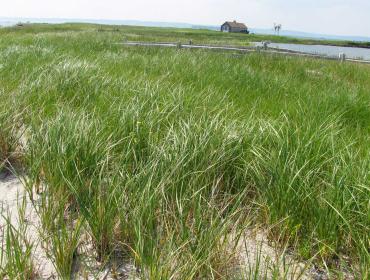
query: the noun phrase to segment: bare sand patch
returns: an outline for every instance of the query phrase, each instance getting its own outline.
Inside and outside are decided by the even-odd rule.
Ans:
[[[35,267],[37,271],[39,279],[55,279],[57,274],[52,263],[41,246],[38,230],[40,227],[41,222],[27,194],[21,181],[15,175],[9,174],[11,175],[3,175],[0,178],[0,200],[1,208],[0,227],[4,229],[5,223],[5,218],[9,217],[12,224],[16,229],[24,222],[27,226],[26,237],[28,241],[33,244],[32,255]],[[22,202],[24,198],[25,202],[25,210],[24,221],[19,221],[18,207]],[[0,236],[0,244],[2,244],[4,236],[1,229]]]
[[[310,274],[308,268],[311,266],[307,263],[300,262],[295,259],[285,251],[280,248],[273,247],[268,240],[266,233],[260,230],[253,231],[251,230],[247,230],[240,240],[238,245],[240,269],[243,279],[247,278],[258,279],[284,279],[314,279]]]

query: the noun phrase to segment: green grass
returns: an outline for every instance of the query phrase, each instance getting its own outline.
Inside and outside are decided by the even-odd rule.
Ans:
[[[12,166],[16,165],[19,160],[18,154],[19,150],[19,141],[20,133],[21,129],[17,126],[18,118],[17,114],[11,114],[6,107],[8,105],[5,101],[4,103],[0,104],[0,172],[8,172],[12,167]],[[19,132],[16,131],[19,130]]]
[[[43,203],[38,211],[51,245],[50,254],[61,276],[70,275],[81,230],[89,236],[98,260],[104,262],[118,252],[134,260],[144,279],[175,279],[231,278],[237,255],[235,247],[239,239],[230,239],[231,235],[240,235],[249,226],[268,227],[270,239],[290,248],[302,259],[312,259],[319,265],[334,270],[348,269],[359,278],[367,279],[369,272],[369,214],[370,67],[363,65],[261,54],[237,55],[230,53],[121,46],[113,44],[124,40],[170,41],[191,39],[195,42],[244,45],[249,41],[245,35],[170,29],[122,27],[104,32],[94,25],[63,25],[34,25],[0,30],[0,117],[0,128],[1,154],[8,154],[9,125],[13,131],[23,130],[27,144],[22,152],[21,163],[26,173],[28,190],[32,194],[34,186],[42,186]],[[252,279],[259,271],[249,274]],[[75,241],[68,244],[69,237]]]
[[[11,32],[15,32],[24,34],[43,33],[83,32],[94,31],[101,33],[112,33],[120,34],[122,40],[139,41],[174,42],[181,42],[186,43],[190,40],[196,44],[233,45],[248,46],[250,42],[254,42],[269,41],[279,43],[289,43],[313,45],[314,44],[354,47],[370,48],[370,42],[341,41],[339,40],[320,40],[271,35],[253,34],[223,33],[212,30],[205,30],[151,27],[131,26],[105,25],[77,23],[59,24],[25,24],[20,27],[16,26],[12,27],[8,27],[0,29],[0,34]]]
[[[4,279],[21,279],[23,280],[34,279],[37,275],[36,269],[32,257],[32,252],[34,248],[34,244],[29,240],[27,235],[28,227],[26,223],[22,222],[20,223],[19,228],[15,228],[12,224],[11,218],[11,214],[3,209],[3,205],[1,205],[1,217],[2,225],[1,223],[0,233],[2,237],[2,242],[0,250],[0,277]],[[19,220],[25,220],[25,215],[26,199],[20,200],[21,204],[18,205],[18,216]]]

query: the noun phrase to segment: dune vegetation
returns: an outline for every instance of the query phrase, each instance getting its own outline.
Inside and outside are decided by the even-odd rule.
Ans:
[[[48,256],[61,279],[69,279],[74,272],[74,264],[81,254],[78,248],[87,242],[91,247],[91,255],[103,266],[113,259],[134,263],[136,277],[143,279],[234,279],[289,278],[276,270],[269,274],[240,265],[238,247],[246,232],[263,231],[270,243],[292,255],[297,261],[308,262],[323,269],[334,279],[349,276],[364,280],[369,277],[370,267],[369,238],[370,218],[370,66],[259,53],[245,55],[229,52],[121,46],[122,40],[151,40],[161,29],[125,27],[103,30],[95,25],[36,25],[25,28],[0,28],[0,169],[12,170],[20,177],[41,223],[39,234]],[[17,228],[8,220],[2,227],[3,237],[0,259],[0,275],[13,279],[37,279],[37,267],[33,265],[31,244],[21,236],[25,226]],[[194,35],[181,30],[171,30],[170,41],[197,39]],[[198,32],[202,42],[214,43],[224,36]],[[229,34],[236,45],[247,44],[243,36]]]

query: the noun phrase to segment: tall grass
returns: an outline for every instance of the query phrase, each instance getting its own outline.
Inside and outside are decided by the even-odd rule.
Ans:
[[[17,228],[12,224],[11,215],[9,211],[5,214],[4,204],[1,207],[1,219],[2,223],[1,228],[1,232],[2,240],[0,250],[0,277],[4,279],[22,279],[27,280],[36,278],[37,274],[32,255],[34,245],[32,241],[30,241],[27,235],[28,227],[25,221],[25,214],[26,200],[18,200],[21,202],[18,206],[18,216],[19,224]]]
[[[20,158],[20,138],[22,129],[19,126],[19,116],[15,112],[11,113],[8,111],[9,105],[8,101],[4,93],[0,92],[0,97],[2,101],[0,105],[0,172],[7,172],[18,165]]]
[[[118,32],[99,32],[83,28],[62,33],[23,32],[9,31],[5,35],[9,40],[0,42],[0,52],[4,62],[1,68],[0,85],[3,96],[13,101],[14,113],[5,106],[0,107],[1,124],[18,117],[26,132],[27,143],[22,157],[26,173],[27,189],[32,197],[41,196],[41,202],[35,206],[43,224],[42,235],[49,244],[47,249],[61,278],[70,276],[81,237],[85,233],[89,236],[97,261],[105,263],[114,256],[124,256],[133,259],[143,279],[172,279],[231,278],[237,265],[239,238],[248,226],[260,225],[269,228],[269,239],[287,246],[303,259],[313,259],[317,264],[333,269],[350,269],[357,277],[365,279],[369,273],[369,156],[370,109],[368,91],[370,87],[369,70],[366,66],[258,55],[240,56],[212,52],[134,48],[123,48],[112,43],[122,38]],[[258,277],[259,272],[250,270],[249,278]],[[137,29],[126,29],[133,36]],[[1,134],[8,137],[8,130]]]

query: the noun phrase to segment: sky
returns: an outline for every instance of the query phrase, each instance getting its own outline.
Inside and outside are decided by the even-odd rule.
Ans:
[[[171,22],[179,22],[209,25],[219,25],[227,20],[235,20],[243,22],[253,28],[272,28],[274,23],[282,23],[283,29],[325,34],[370,36],[370,0],[102,0],[0,0],[0,17],[23,18],[57,18],[90,19],[133,20]]]

